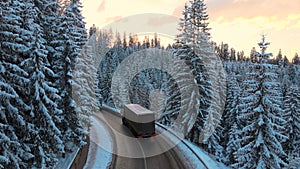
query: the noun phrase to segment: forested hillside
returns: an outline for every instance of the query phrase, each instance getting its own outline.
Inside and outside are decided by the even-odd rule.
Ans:
[[[284,166],[288,166],[288,161],[299,156],[299,102],[298,98],[299,92],[300,65],[288,62],[284,62],[283,58],[275,62],[271,59],[265,58],[264,62],[259,60],[261,53],[256,53],[258,61],[251,61],[249,56],[244,60],[239,61],[235,60],[223,60],[223,65],[226,72],[226,86],[223,86],[226,91],[226,103],[222,113],[222,117],[219,128],[221,130],[216,130],[216,136],[210,140],[218,146],[216,147],[207,143],[199,143],[199,134],[201,130],[200,126],[206,118],[204,113],[199,115],[199,120],[196,120],[195,127],[187,137],[193,142],[204,148],[211,153],[216,153],[217,159],[238,169],[241,165],[243,156],[238,154],[247,154],[245,151],[253,152],[254,148],[260,151],[260,146],[274,146],[267,149],[272,152],[258,152],[249,156],[259,158],[256,154],[272,154],[280,150],[281,154],[277,157],[282,160]],[[161,115],[157,120],[166,125],[171,125],[176,119],[180,106],[180,90],[174,79],[166,72],[156,69],[149,69],[138,73],[130,83],[129,93],[130,101],[151,109],[151,102],[154,100],[164,99],[157,105],[156,110]],[[99,89],[102,102],[110,106],[114,107],[114,102],[110,91],[112,77],[114,72],[123,59],[130,55],[133,52],[146,49],[145,45],[122,46],[121,44],[115,44],[105,56],[99,67],[98,73],[99,79]],[[167,98],[151,98],[150,93],[155,90],[164,94]],[[253,144],[253,147],[247,147],[248,151],[240,148],[249,144]],[[175,47],[165,49],[170,52],[176,51]],[[269,161],[271,157],[260,157]],[[225,54],[216,50],[216,54]],[[204,103],[206,98],[202,98]],[[259,161],[254,159],[255,163]]]
[[[14,0],[12,1],[0,1],[0,75],[0,89],[1,87],[0,99],[0,168],[51,168],[56,164],[58,156],[63,156],[67,153],[74,150],[74,147],[79,147],[85,144],[86,131],[78,120],[77,113],[75,109],[75,103],[72,97],[72,78],[77,58],[83,46],[87,40],[87,35],[81,12],[81,4],[79,0],[67,1],[63,3],[59,3],[55,0],[36,0],[32,1]]]
[[[237,51],[225,43],[218,44],[212,43],[206,5],[203,0],[191,0],[185,4],[178,26],[179,32],[173,44],[163,47],[157,33],[153,33],[153,40],[146,36],[141,42],[135,32],[121,36],[118,31],[114,36],[111,30],[97,30],[92,26],[88,36],[81,12],[81,0],[5,0],[0,2],[0,142],[0,169],[15,168],[54,168],[58,158],[63,157],[77,148],[83,146],[90,126],[90,117],[103,104],[117,108],[125,97],[132,103],[136,103],[156,112],[158,122],[170,127],[174,124],[179,124],[186,139],[194,143],[212,155],[219,161],[233,168],[300,168],[300,57],[296,53],[291,61],[279,51],[277,56],[267,52],[270,44],[263,34],[257,48],[253,47],[249,55],[241,51]],[[171,63],[161,62],[156,68],[140,69],[136,62],[122,74],[126,77],[128,72],[137,72],[126,85],[121,79],[114,79],[115,73],[128,57],[133,55],[142,57],[148,52],[154,56],[163,56],[172,55],[177,60]],[[114,95],[125,91],[129,94],[125,96]],[[172,75],[165,70],[173,69]],[[186,91],[193,91],[189,94],[182,95]],[[197,116],[190,116],[189,112],[193,112]]]
[[[178,56],[182,62],[189,66],[190,70],[199,89],[200,97],[196,98],[200,105],[197,119],[191,131],[185,137],[216,157],[216,159],[234,168],[274,168],[297,167],[299,162],[300,139],[299,134],[300,125],[299,116],[299,82],[300,74],[299,55],[295,55],[291,63],[280,51],[276,57],[266,51],[270,43],[266,41],[265,35],[262,36],[262,41],[258,43],[259,51],[253,48],[249,56],[242,51],[238,52],[227,44],[223,43],[219,45],[210,41],[210,37],[208,25],[208,17],[204,2],[195,0],[186,5],[179,26],[180,33],[176,39],[176,43],[165,48],[155,43],[159,41],[155,38],[151,40],[147,37],[140,43],[132,33],[127,41],[125,35],[122,41],[119,34],[117,34],[112,46],[104,56],[98,70],[99,89],[100,101],[104,104],[115,107],[111,90],[113,74],[125,58],[136,52],[149,49],[155,49],[164,50]],[[162,65],[162,69],[150,69],[139,72],[130,82],[128,89],[131,103],[137,103],[156,111],[159,115],[157,120],[163,124],[171,126],[177,118],[183,98],[180,97],[180,86],[172,76],[166,72],[162,71],[166,65]],[[204,126],[206,120],[215,121],[218,125],[212,135],[205,140],[201,134],[206,126]],[[214,56],[221,59],[225,74],[217,71],[218,63]],[[96,36],[103,37],[103,33],[108,37],[113,37],[111,32],[102,32]],[[207,116],[214,113],[223,115],[220,119],[215,118],[219,115]],[[156,107],[151,106],[151,102],[157,102]],[[185,78],[184,74],[180,74],[181,78]],[[155,98],[150,93],[156,93]],[[218,86],[217,90],[211,86]],[[226,99],[222,105],[222,98]]]

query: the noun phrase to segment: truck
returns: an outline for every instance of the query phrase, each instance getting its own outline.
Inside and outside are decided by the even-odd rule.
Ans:
[[[132,133],[133,133],[135,137],[150,137],[155,135],[155,113],[143,107],[138,104],[125,104],[122,113],[122,121],[123,125],[130,129]]]

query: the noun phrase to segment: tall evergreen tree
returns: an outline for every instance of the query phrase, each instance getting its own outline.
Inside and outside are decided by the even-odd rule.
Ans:
[[[58,153],[63,152],[63,144],[60,137],[60,132],[55,123],[54,118],[61,112],[57,109],[57,105],[52,101],[56,96],[56,91],[47,80],[46,76],[53,73],[48,67],[47,56],[47,52],[44,45],[45,44],[44,33],[39,24],[39,20],[38,16],[39,10],[32,1],[13,1],[6,3],[11,6],[11,10],[8,10],[6,14],[2,18],[4,22],[11,26],[5,25],[0,29],[4,36],[1,46],[3,47],[1,61],[10,60],[10,64],[7,64],[6,72],[12,72],[7,76],[3,76],[6,82],[10,83],[15,92],[11,91],[16,95],[14,105],[15,105],[14,112],[5,112],[6,116],[1,116],[6,120],[6,124],[10,124],[12,119],[17,119],[20,123],[12,124],[11,129],[19,131],[14,138],[18,138],[19,142],[20,150],[15,153],[16,155],[14,159],[8,163],[11,166],[19,167],[14,163],[21,159],[23,160],[18,163],[23,167],[28,168],[36,167],[40,168],[53,166],[56,160],[54,152]],[[12,35],[19,40],[16,41],[7,37]],[[9,110],[13,110],[13,105],[8,104]],[[21,151],[23,155],[17,156]],[[9,104],[9,99],[5,101]],[[17,116],[18,111],[21,115]],[[11,79],[7,79],[10,75]]]
[[[236,148],[234,142],[236,138],[235,133],[236,133],[237,125],[237,120],[238,106],[239,102],[240,88],[234,74],[232,72],[227,79],[227,90],[226,103],[224,111],[222,120],[221,125],[223,129],[221,137],[221,142],[224,148],[226,147],[226,152],[227,160],[231,162],[233,161],[233,152],[235,152]]]
[[[218,57],[220,57],[223,61],[227,61],[230,60],[229,45],[227,44],[223,44],[223,41],[220,46],[219,48],[218,46],[217,53]]]
[[[81,51],[81,49],[87,40],[87,33],[85,29],[85,24],[83,21],[83,17],[81,13],[81,4],[79,0],[72,0],[65,10],[63,14],[59,19],[60,23],[59,28],[59,37],[57,43],[62,45],[56,48],[60,52],[61,56],[57,56],[62,60],[59,74],[60,76],[60,88],[62,100],[61,99],[60,105],[63,111],[64,118],[61,128],[63,128],[64,139],[66,142],[75,143],[78,145],[84,144],[85,132],[82,128],[81,124],[79,123],[77,115],[75,109],[75,103],[72,97],[72,85],[73,73],[75,66],[75,60]],[[72,149],[69,145],[67,149]]]
[[[32,122],[34,125],[37,132],[34,136],[36,137],[31,140],[30,146],[35,155],[36,166],[41,168],[53,166],[56,162],[54,158],[56,154],[53,153],[64,153],[64,147],[61,138],[61,132],[54,122],[61,120],[56,117],[63,113],[59,110],[57,105],[54,100],[58,97],[56,94],[57,90],[51,86],[51,82],[47,80],[46,76],[52,76],[53,74],[52,70],[48,68],[47,52],[45,45],[44,33],[41,26],[38,23],[39,19],[38,17],[39,9],[31,2],[27,2],[25,11],[32,11],[24,16],[24,20],[23,24],[25,28],[27,28],[28,32],[27,36],[29,37],[27,41],[29,52],[24,53],[27,58],[21,64],[28,73],[30,81],[29,86],[29,92],[27,96],[28,102],[31,109],[29,113],[33,118]]]
[[[34,156],[31,150],[25,142],[31,139],[28,137],[35,132],[26,121],[31,117],[24,112],[31,110],[24,97],[27,92],[23,89],[28,86],[29,81],[27,77],[28,73],[20,66],[24,58],[18,56],[28,49],[27,48],[23,41],[25,37],[21,35],[27,31],[22,28],[23,18],[21,17],[24,11],[25,5],[22,1],[1,1],[0,4],[1,11],[0,22],[1,22],[0,29],[0,86],[1,90],[0,95],[0,142],[1,146],[0,151],[0,168],[26,168],[29,166],[25,163],[33,159]]]
[[[189,19],[189,21],[192,25],[195,31],[196,29],[198,33],[199,32],[203,32],[208,38],[210,35],[210,33],[208,32],[210,29],[208,26],[209,23],[208,22],[209,17],[206,10],[207,10],[207,7],[204,1],[205,0],[190,0],[190,7],[188,8],[188,12],[190,16]],[[197,37],[193,37],[196,41]]]
[[[213,90],[212,86],[218,86],[217,79],[225,76],[218,73],[219,69],[214,69],[219,67],[216,58],[213,57],[214,53],[210,42],[209,41],[208,24],[207,20],[208,16],[206,12],[206,6],[203,0],[192,0],[188,6],[186,3],[183,13],[183,17],[180,21],[179,26],[180,34],[176,37],[177,45],[175,49],[175,53],[186,65],[190,67],[191,72],[194,76],[194,80],[198,87],[199,93],[202,97],[197,98],[199,103],[199,110],[196,122],[188,136],[189,139],[194,142],[203,146],[212,153],[221,157],[222,151],[222,146],[219,145],[219,135],[212,132],[216,129],[220,129],[217,124],[220,122],[220,116],[222,113],[222,103],[221,95],[224,91],[219,88]],[[209,121],[206,124],[205,121]]]
[[[13,1],[4,1],[0,2],[1,23],[0,28],[0,84],[1,88],[0,99],[0,124],[1,136],[0,161],[0,168],[52,168],[57,160],[56,156],[64,152],[65,146],[67,142],[82,142],[84,134],[78,121],[76,114],[64,107],[64,102],[68,107],[72,107],[72,94],[71,85],[72,69],[74,65],[75,58],[86,41],[86,34],[83,19],[80,13],[80,5],[79,1],[72,1],[69,5],[64,14],[58,19],[61,9],[56,0],[47,1],[43,0],[25,1],[15,0]]]
[[[275,60],[277,65],[279,65],[279,66],[283,65],[283,56],[280,48],[278,55],[277,55]]]
[[[292,60],[292,63],[298,65],[300,64],[300,58],[297,53],[296,53]]]
[[[292,158],[299,157],[300,155],[300,92],[299,87],[294,85],[288,89],[287,94],[284,100],[284,110],[285,118],[287,122],[285,125],[286,133],[288,133],[288,139],[285,141],[284,146],[285,151],[287,152],[289,157]]]
[[[256,47],[253,47],[250,53],[250,60],[252,63],[256,63],[259,62],[257,56],[257,52],[255,48]]]
[[[243,125],[241,132],[241,148],[236,152],[237,158],[237,163],[232,166],[238,168],[280,168],[287,165],[284,160],[286,155],[282,147],[281,142],[285,137],[281,132],[283,128],[282,124],[284,120],[282,117],[282,97],[278,82],[276,82],[276,75],[271,72],[272,65],[267,64],[267,58],[272,54],[264,53],[270,43],[265,42],[265,38],[263,35],[262,42],[258,43],[262,51],[258,56],[261,64],[254,64],[251,72],[248,76],[248,80],[245,81],[242,94],[240,107],[241,111],[238,116],[238,120],[240,120]]]
[[[97,80],[96,75],[97,71],[94,58],[95,58],[95,53],[93,53],[94,49],[93,51],[90,44],[84,47],[81,53],[76,60],[76,65],[74,75],[74,79],[73,90],[75,91],[73,97],[76,103],[76,111],[79,117],[79,119],[82,124],[84,128],[88,129],[90,126],[90,116],[94,113],[98,111],[98,107],[99,107],[98,101],[96,97],[96,92],[95,88],[97,83],[96,78]]]

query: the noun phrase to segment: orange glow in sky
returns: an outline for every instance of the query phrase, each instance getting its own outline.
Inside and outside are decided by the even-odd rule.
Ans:
[[[248,57],[253,46],[258,50],[257,42],[261,41],[261,35],[266,33],[267,39],[271,44],[268,50],[276,56],[281,48],[283,55],[292,58],[296,53],[300,54],[300,0],[290,0],[286,1],[278,0],[206,0],[207,10],[210,17],[209,21],[210,23],[212,40],[220,44],[221,42],[228,43],[230,47],[234,47],[238,51],[243,50]],[[186,0],[83,0],[83,14],[88,28],[93,24],[101,28],[111,23],[128,16],[149,13],[172,15],[176,17],[180,17]],[[167,18],[163,17],[156,19],[150,18],[142,24],[155,28],[159,25],[167,25],[175,28],[169,31],[171,35],[175,35],[174,31],[176,31],[178,22]],[[132,22],[131,25],[133,27],[141,24]]]

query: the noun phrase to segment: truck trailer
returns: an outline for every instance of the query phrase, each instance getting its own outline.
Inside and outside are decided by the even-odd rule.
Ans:
[[[155,135],[155,113],[137,104],[126,104],[124,107],[122,114],[122,123],[131,130],[132,133],[137,137],[150,137]]]

